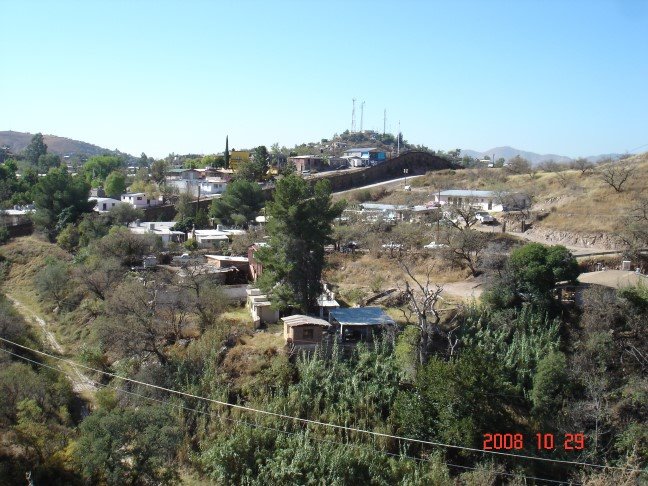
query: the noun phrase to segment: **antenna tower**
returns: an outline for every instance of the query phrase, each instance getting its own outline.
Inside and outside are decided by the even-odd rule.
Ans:
[[[386,132],[386,109],[384,109],[383,127],[383,137],[385,136]]]
[[[356,125],[355,110],[355,104],[356,100],[357,99],[353,98],[352,116],[351,127],[351,131],[352,133],[355,132]]]
[[[363,123],[364,107],[365,103],[366,102],[362,101],[361,106],[361,111],[360,128],[360,132],[364,131],[363,130]]]

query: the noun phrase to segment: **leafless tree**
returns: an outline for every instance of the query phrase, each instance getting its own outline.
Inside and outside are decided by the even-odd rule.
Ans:
[[[459,230],[467,229],[475,225],[478,221],[476,217],[477,209],[473,206],[469,204],[462,204],[464,205],[451,206],[447,209],[444,218],[447,223],[453,227]]]
[[[431,272],[431,268],[426,272],[425,281],[421,280],[414,275],[409,266],[403,259],[399,259],[398,262],[400,267],[406,275],[404,281],[405,286],[404,291],[407,301],[407,308],[411,316],[416,314],[419,331],[419,342],[418,351],[420,364],[423,365],[428,362],[432,340],[435,334],[441,334],[439,325],[441,321],[441,317],[437,308],[438,303],[442,293],[443,287],[437,284],[432,284],[430,278]]]
[[[214,275],[207,272],[203,265],[193,264],[188,264],[183,267],[180,275],[175,287],[187,291],[188,302],[195,310],[199,318],[199,325],[201,333],[204,333],[207,328],[216,323],[225,306],[225,303],[219,287],[214,280]]]
[[[98,298],[102,300],[106,299],[108,291],[114,289],[124,276],[125,272],[125,268],[121,265],[120,261],[115,258],[107,257],[109,258],[93,258],[75,270],[75,276],[87,289]]]
[[[600,169],[600,175],[601,179],[618,193],[622,192],[622,187],[635,172],[635,168],[626,164],[618,163],[612,163]]]
[[[154,355],[162,366],[169,362],[165,352],[165,346],[181,337],[183,331],[188,321],[189,310],[186,295],[176,291],[170,292],[162,285],[153,281],[145,284],[134,279],[123,282],[106,300],[107,315],[98,323],[98,334],[103,345],[117,356],[130,357],[136,356],[143,359],[148,355]]]
[[[551,159],[543,162],[539,164],[538,168],[546,172],[560,172],[565,170],[566,166]]]
[[[444,250],[444,252],[448,258],[457,263],[464,264],[469,268],[473,276],[479,275],[479,270],[482,260],[483,253],[487,246],[487,235],[478,231],[469,229],[459,230],[455,230],[446,231],[443,241],[447,246]]]
[[[506,172],[513,174],[521,174],[530,173],[532,170],[532,166],[530,162],[526,159],[518,155],[511,159],[505,167]]]
[[[622,220],[622,229],[618,235],[625,244],[630,255],[637,256],[638,252],[648,246],[648,197],[640,197],[631,208],[629,214]]]
[[[556,179],[563,188],[567,187],[569,183],[569,177],[567,173],[563,172],[558,172],[556,175]]]
[[[587,159],[582,157],[580,157],[570,162],[570,167],[571,169],[580,171],[582,176],[592,171],[595,165]]]

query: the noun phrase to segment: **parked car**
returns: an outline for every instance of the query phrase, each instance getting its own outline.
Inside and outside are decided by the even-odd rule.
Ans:
[[[481,222],[483,224],[487,224],[494,223],[496,219],[492,217],[489,213],[484,211],[479,211],[481,212],[477,212],[475,216],[477,220]]]
[[[403,245],[402,244],[392,243],[394,242],[390,243],[384,244],[382,246],[383,249],[388,249],[392,250],[395,249],[399,249],[397,250],[403,249]]]
[[[345,244],[341,246],[341,251],[344,253],[353,253],[358,249],[360,245],[356,242],[354,241],[350,241]]]
[[[434,241],[433,241],[429,244],[424,246],[425,249],[438,249],[447,247],[448,245],[442,243],[438,243]]]

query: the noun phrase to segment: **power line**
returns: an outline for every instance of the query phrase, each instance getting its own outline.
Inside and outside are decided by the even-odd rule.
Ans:
[[[64,362],[74,367],[78,367],[114,378],[168,392],[177,395],[206,401],[227,407],[279,418],[287,419],[303,423],[327,427],[350,432],[362,433],[373,436],[406,441],[430,446],[441,447],[480,453],[511,457],[519,459],[536,460],[545,462],[567,464],[571,465],[620,470],[626,472],[643,472],[642,470],[622,467],[555,459],[496,451],[492,451],[425,440],[411,438],[351,427],[292,416],[237,404],[233,404],[164,387],[121,376],[74,362],[70,360],[52,355],[48,353],[31,348],[0,337],[0,341]]]
[[[249,422],[224,416],[214,411],[208,411],[196,409],[182,404],[144,395],[125,389],[104,384],[91,380],[95,386],[117,391],[143,399],[160,403],[185,410],[209,416],[215,416],[222,419],[252,428],[268,430],[293,436],[301,436],[302,434],[285,430]],[[375,452],[398,458],[411,460],[423,463],[428,463],[428,460],[407,455],[408,454],[398,454],[387,451],[350,443],[318,438],[307,435],[306,439],[339,446],[365,450],[371,450]],[[498,475],[537,480],[558,484],[566,484],[579,486],[582,484],[566,481],[556,480],[498,471],[492,471]],[[0,350],[11,355],[39,366],[42,366],[65,375],[67,373],[60,368],[36,361],[8,350],[0,346]],[[447,466],[467,470],[477,470],[478,468],[469,466],[453,464],[445,461],[440,461]]]

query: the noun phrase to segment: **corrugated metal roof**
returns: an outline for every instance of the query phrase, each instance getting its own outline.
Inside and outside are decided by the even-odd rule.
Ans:
[[[301,315],[297,315],[287,316],[280,319],[289,327],[294,327],[304,325],[316,325],[325,327],[329,327],[332,325],[326,321],[322,319],[317,318],[305,315]]]
[[[332,310],[330,312],[330,317],[342,325],[394,325],[396,322],[379,307],[358,307],[356,308],[348,308]]]
[[[453,190],[440,191],[440,195],[443,196],[468,197],[493,197],[497,195],[495,191],[477,190],[468,190],[457,189]]]
[[[381,150],[380,150],[375,147],[365,147],[363,148],[350,148],[345,151],[345,153],[352,152],[359,152],[378,151],[383,151]]]

